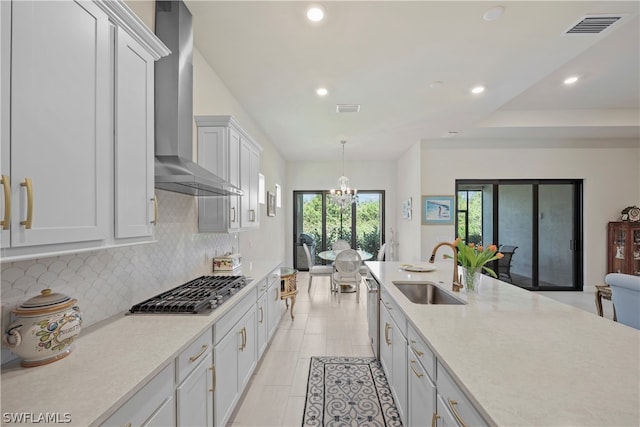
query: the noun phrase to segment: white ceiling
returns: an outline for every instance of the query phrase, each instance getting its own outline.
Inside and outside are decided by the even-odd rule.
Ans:
[[[417,141],[443,138],[449,132],[457,132],[457,144],[464,140],[531,139],[630,139],[640,141],[640,34],[638,1],[508,1],[499,3],[478,1],[323,1],[327,19],[313,26],[304,17],[307,1],[189,1],[184,1],[193,14],[194,44],[256,123],[287,160],[328,159],[341,154],[340,140],[347,140],[345,158],[367,160],[396,159]],[[626,14],[624,18],[600,34],[568,35],[564,32],[588,14]],[[506,7],[503,16],[490,23],[482,15],[497,4]],[[336,113],[336,104],[361,104],[360,113]],[[582,77],[573,87],[563,87],[562,80],[571,73]],[[472,96],[468,89],[480,82],[488,87],[484,94]],[[318,97],[314,90],[322,85],[330,91],[326,97]],[[438,88],[429,88],[434,80],[444,83]]]

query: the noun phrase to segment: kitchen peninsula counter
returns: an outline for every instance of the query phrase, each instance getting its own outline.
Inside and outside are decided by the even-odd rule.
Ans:
[[[484,275],[477,294],[455,294],[468,303],[464,305],[425,305],[411,303],[392,282],[432,281],[451,293],[453,263],[444,261],[436,263],[437,271],[421,273],[404,271],[399,262],[366,262],[372,273],[394,300],[468,396],[488,423],[501,426],[605,426],[640,425],[640,331]]]
[[[72,354],[51,364],[30,368],[21,368],[18,360],[2,367],[1,384],[1,393],[2,424],[35,425],[57,425],[88,426],[102,423],[145,384],[165,367],[196,338],[208,329],[246,295],[255,291],[258,281],[276,269],[281,262],[246,262],[238,269],[233,271],[233,275],[244,275],[255,279],[226,302],[209,314],[196,315],[176,314],[155,315],[151,314],[123,315],[83,332],[74,343]],[[11,417],[28,415],[33,422],[13,422]],[[37,422],[37,418],[43,414],[54,417],[50,422]]]

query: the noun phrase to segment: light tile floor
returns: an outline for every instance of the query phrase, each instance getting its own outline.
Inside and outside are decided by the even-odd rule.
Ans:
[[[329,290],[329,279],[325,277],[314,278],[311,295],[307,293],[308,273],[298,272],[299,292],[294,309],[295,320],[291,320],[288,312],[284,314],[271,342],[257,367],[247,388],[232,417],[229,425],[233,427],[254,426],[300,426],[304,408],[307,380],[311,356],[373,356],[368,339],[366,309],[366,288],[362,284],[360,302],[356,304],[356,293],[341,294],[340,304]],[[594,292],[538,292],[543,295],[563,303],[596,313]],[[604,317],[612,319],[612,306],[610,301],[603,300]]]

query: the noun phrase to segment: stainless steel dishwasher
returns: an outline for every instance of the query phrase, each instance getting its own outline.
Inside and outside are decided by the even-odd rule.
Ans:
[[[367,310],[368,332],[373,352],[377,359],[379,356],[379,290],[380,286],[376,279],[369,274],[366,276],[365,280],[367,288]]]

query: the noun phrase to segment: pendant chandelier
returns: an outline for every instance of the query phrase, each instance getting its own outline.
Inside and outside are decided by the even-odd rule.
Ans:
[[[341,140],[342,148],[342,176],[339,177],[337,181],[337,189],[331,189],[329,197],[330,201],[336,204],[341,208],[345,208],[351,204],[355,203],[357,200],[357,189],[351,189],[349,186],[349,178],[344,175],[344,148],[347,141]]]

